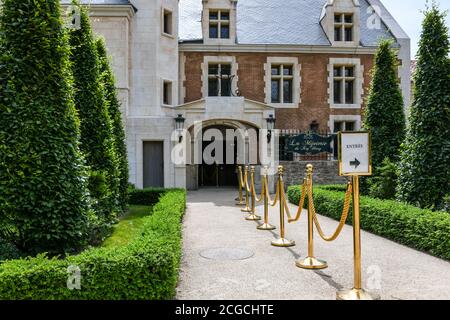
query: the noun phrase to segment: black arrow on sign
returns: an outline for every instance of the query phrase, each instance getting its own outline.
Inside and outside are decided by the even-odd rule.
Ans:
[[[350,166],[355,166],[355,169],[358,168],[359,164],[360,166],[360,162],[359,161],[356,157],[354,161],[350,161]]]

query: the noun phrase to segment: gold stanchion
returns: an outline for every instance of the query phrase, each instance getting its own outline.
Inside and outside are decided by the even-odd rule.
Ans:
[[[361,267],[361,249],[360,226],[360,219],[359,196],[359,175],[354,175],[356,176],[352,176],[353,194],[353,231],[354,253],[354,287],[349,290],[342,290],[337,292],[337,300],[376,300],[380,298],[375,295],[370,294],[363,289],[362,288],[362,282],[361,278],[362,274]]]
[[[285,216],[284,218],[285,213],[285,209],[286,201],[284,193],[283,172],[283,167],[279,165],[278,170],[278,175],[279,175],[277,184],[278,192],[280,199],[280,238],[271,242],[272,245],[278,247],[290,247],[295,245],[295,242],[287,239],[285,237]]]
[[[257,229],[260,230],[266,230],[264,231],[272,230],[276,229],[276,227],[270,224],[268,220],[269,199],[268,194],[269,193],[268,186],[268,168],[266,165],[264,168],[264,172],[262,185],[264,201],[264,222],[263,224],[258,226]]]
[[[312,193],[313,181],[312,179],[313,167],[310,163],[307,166],[307,191],[310,196],[308,200],[308,255],[306,258],[296,261],[296,266],[300,268],[309,269],[322,269],[327,268],[327,263],[314,257],[313,231],[313,210]]]
[[[250,187],[251,205],[250,212],[246,217],[245,219],[249,221],[256,221],[261,220],[261,217],[255,214],[256,198],[256,192],[254,186],[254,181],[255,167],[251,165],[250,174]]]
[[[241,166],[238,166],[238,178],[239,190],[239,194],[238,198],[235,199],[236,203],[236,205],[238,205],[240,206],[245,204],[243,197],[243,190],[242,192],[243,186],[242,168]]]
[[[245,188],[245,208],[242,208],[241,211],[243,212],[247,212],[247,213],[251,212],[251,208],[249,206],[249,190],[250,192],[248,185],[248,166],[245,166],[244,169],[244,175],[243,188]]]

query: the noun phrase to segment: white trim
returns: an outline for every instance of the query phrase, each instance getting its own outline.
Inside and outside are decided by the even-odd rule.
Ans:
[[[361,64],[361,60],[358,58],[330,58],[329,63],[327,67],[328,73],[328,103],[330,106],[330,108],[337,109],[360,109],[362,105],[363,100],[364,88],[363,89],[364,81],[364,66]],[[355,68],[355,89],[354,104],[335,104],[334,101],[334,73],[333,75],[335,65],[353,65]]]
[[[179,44],[179,52],[226,52],[253,53],[251,52],[260,53],[321,53],[344,54],[375,54],[377,50],[377,47],[352,47],[330,46],[316,46],[294,45],[280,45],[252,44],[217,45],[193,43],[185,43],[181,41]]]
[[[175,38],[174,33],[175,29],[174,24],[175,26],[174,19],[174,14],[172,9],[168,8],[163,6],[162,8],[161,6],[161,35],[169,38],[174,39]],[[171,33],[166,33],[164,30],[164,17],[166,12],[169,12],[171,16],[170,19],[171,19],[170,24],[171,22],[170,30],[171,28]]]
[[[231,74],[236,76],[233,79],[231,89],[232,93],[239,89],[237,85],[239,80],[238,75],[238,64],[235,56],[204,56],[204,60],[201,64],[202,74],[202,97],[204,98],[208,97],[208,68],[210,63],[227,63],[231,64]]]
[[[90,17],[125,17],[131,19],[135,14],[135,9],[132,5],[128,5],[123,5],[84,5],[89,11]],[[60,5],[63,10],[62,14],[64,15],[66,9],[71,6],[67,4]]]
[[[357,131],[361,129],[362,124],[361,115],[330,115],[329,118],[328,125],[330,132],[334,132],[334,122],[337,121],[349,121],[355,122],[355,126],[354,130]]]
[[[275,108],[298,108],[299,104],[301,101],[301,66],[297,57],[267,57],[267,61],[264,65],[265,74],[264,79],[265,83],[265,87],[264,91],[265,95],[265,103]],[[293,72],[292,97],[293,103],[271,103],[271,80],[272,82],[271,68],[273,64],[284,64],[293,66]]]
[[[186,62],[186,56],[184,53],[180,53],[179,58],[180,59],[179,66],[179,104],[183,104],[185,102],[186,94],[186,89],[185,85],[186,79],[186,74],[185,70]]]

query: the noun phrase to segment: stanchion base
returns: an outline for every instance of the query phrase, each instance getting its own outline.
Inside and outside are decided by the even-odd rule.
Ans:
[[[243,201],[238,201],[234,204],[237,206],[241,206],[245,205],[245,202]]]
[[[257,227],[258,230],[275,230],[276,228],[276,227],[268,223],[265,223]]]
[[[272,241],[271,244],[272,246],[281,247],[290,247],[295,246],[295,241],[288,240],[284,238],[279,238],[279,239]]]
[[[327,263],[325,261],[317,259],[314,257],[307,257],[304,259],[296,261],[296,266],[300,268],[307,269],[324,269],[328,267]]]
[[[251,221],[257,221],[261,220],[261,217],[253,213],[250,214],[245,217],[246,220]]]
[[[336,293],[336,299],[339,300],[378,300],[381,298],[377,295],[369,293],[363,289],[358,289],[352,288],[354,289],[346,290],[341,290]]]
[[[247,212],[247,213],[251,212],[251,208],[245,207],[247,208],[243,208],[242,207],[241,212]]]

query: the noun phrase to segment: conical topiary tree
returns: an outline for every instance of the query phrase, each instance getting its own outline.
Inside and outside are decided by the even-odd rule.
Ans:
[[[0,210],[0,216],[7,217],[13,231],[14,242],[23,250],[29,253],[46,252],[56,254],[78,249],[85,243],[87,231],[87,219],[89,208],[86,173],[79,147],[79,126],[73,100],[69,60],[69,49],[67,37],[60,14],[59,0],[3,0],[0,16]]]
[[[422,27],[423,27],[419,46],[417,68],[415,75],[414,101],[410,111],[409,126],[401,156],[398,192],[398,199],[422,207],[430,207],[439,208],[443,203],[443,198],[450,190],[450,74],[449,51],[450,45],[448,28],[445,24],[445,14],[440,12],[438,6],[433,3],[431,8],[426,11]]]
[[[100,60],[100,67],[102,79],[102,83],[104,88],[106,102],[107,100],[109,114],[112,122],[112,129],[115,145],[115,151],[117,156],[119,173],[119,204],[122,210],[127,209],[128,197],[128,186],[129,172],[127,156],[127,151],[125,139],[125,132],[123,126],[122,117],[120,109],[120,103],[118,99],[115,82],[115,78],[110,66],[110,62],[108,58],[105,42],[103,38],[98,38],[96,41],[97,52]]]
[[[100,220],[100,225],[108,228],[108,222],[114,222],[118,209],[118,173],[114,142],[111,123],[104,95],[103,87],[100,75],[100,64],[87,10],[83,7],[74,2],[78,9],[79,19],[79,27],[73,29],[70,33],[71,57],[75,88],[75,101],[81,124],[81,149],[91,170],[89,189],[95,200],[94,208]]]
[[[405,125],[404,104],[397,72],[398,65],[397,60],[397,56],[391,48],[392,41],[384,40],[380,42],[378,50],[375,56],[375,65],[372,71],[372,81],[365,111],[364,124],[364,128],[371,131],[372,141],[372,161],[375,167],[381,166],[383,161],[387,158],[394,162],[398,160],[400,150],[400,146],[404,139],[405,133]]]

